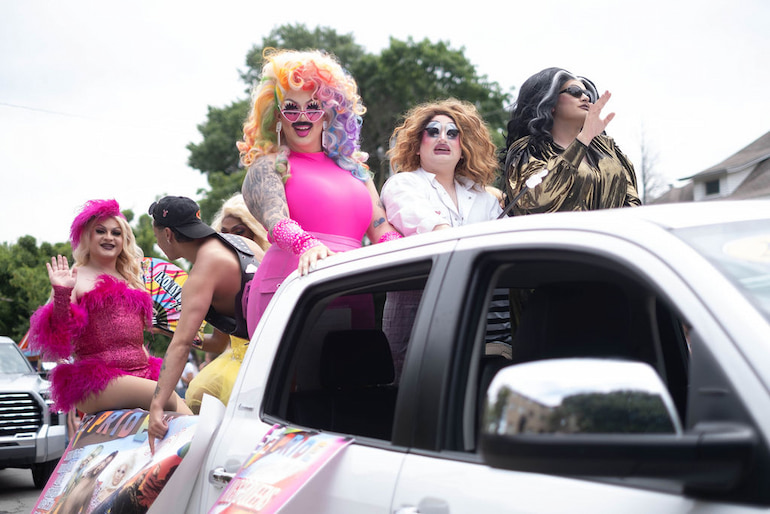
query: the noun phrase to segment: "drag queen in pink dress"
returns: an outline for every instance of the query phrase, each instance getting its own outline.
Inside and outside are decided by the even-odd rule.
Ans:
[[[361,116],[365,111],[354,80],[332,56],[320,52],[284,50],[266,54],[261,78],[253,92],[249,116],[244,126],[244,139],[238,143],[242,164],[249,168],[241,189],[249,211],[267,228],[272,244],[252,281],[247,303],[248,331],[252,335],[261,316],[280,283],[296,268],[301,275],[307,273],[315,262],[335,253],[360,247],[365,234],[374,243],[401,237],[387,221],[365,160],[369,157],[359,149]]]
[[[149,408],[162,360],[150,355],[144,346],[143,332],[151,327],[152,301],[145,288],[140,265],[142,255],[129,225],[121,213],[116,200],[93,200],[88,202],[72,223],[70,236],[75,264],[70,270],[66,256],[59,255],[46,264],[53,290],[52,301],[39,308],[31,317],[30,344],[44,355],[60,361],[50,375],[55,408],[68,412],[73,408],[88,413],[121,408]],[[168,401],[167,410],[190,414],[182,399],[175,395]]]

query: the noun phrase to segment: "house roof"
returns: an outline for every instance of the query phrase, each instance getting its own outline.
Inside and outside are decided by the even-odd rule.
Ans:
[[[733,200],[755,198],[770,197],[770,159],[768,159],[759,164],[728,198]]]
[[[647,204],[676,203],[679,202],[692,202],[694,199],[694,183],[691,181],[681,187],[675,187],[670,189],[665,193],[647,202]]]
[[[712,175],[717,175],[732,172],[739,171],[766,159],[770,158],[770,132],[768,132],[747,146],[723,161],[705,170],[684,179],[699,178],[705,178]]]

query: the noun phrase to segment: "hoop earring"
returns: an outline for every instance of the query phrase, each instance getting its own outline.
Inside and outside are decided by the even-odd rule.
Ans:
[[[280,148],[281,142],[281,138],[282,122],[278,121],[276,125],[277,140],[277,144]]]
[[[322,147],[325,151],[327,148],[325,139],[327,127],[327,121],[323,121],[322,128]]]

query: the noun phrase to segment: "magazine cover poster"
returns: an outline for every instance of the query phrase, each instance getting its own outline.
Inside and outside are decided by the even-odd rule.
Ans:
[[[156,441],[156,453],[151,455],[147,438],[148,412],[140,409],[106,411],[86,416],[43,490],[33,510],[32,514],[47,513],[87,513],[113,514],[146,512],[185,456],[195,431],[198,417],[167,413],[169,430],[165,439]]]
[[[326,464],[346,446],[352,442],[351,438],[289,428],[275,425],[268,432],[228,485],[208,514],[245,513],[276,513]]]

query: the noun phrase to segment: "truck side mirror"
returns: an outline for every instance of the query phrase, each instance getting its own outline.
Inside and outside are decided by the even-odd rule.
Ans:
[[[514,436],[532,434],[556,436],[571,434],[681,434],[681,427],[673,401],[658,375],[649,365],[639,362],[604,359],[552,359],[532,362],[504,368],[494,378],[487,392],[482,431],[486,434]]]
[[[653,368],[646,363],[613,359],[574,358],[534,361],[504,368],[497,373],[487,390],[480,433],[480,451],[485,462],[492,467],[521,471],[565,476],[666,478],[678,481],[692,494],[731,490],[739,485],[760,446],[754,428],[737,423],[716,422],[700,423],[684,434],[673,402],[663,382]]]

